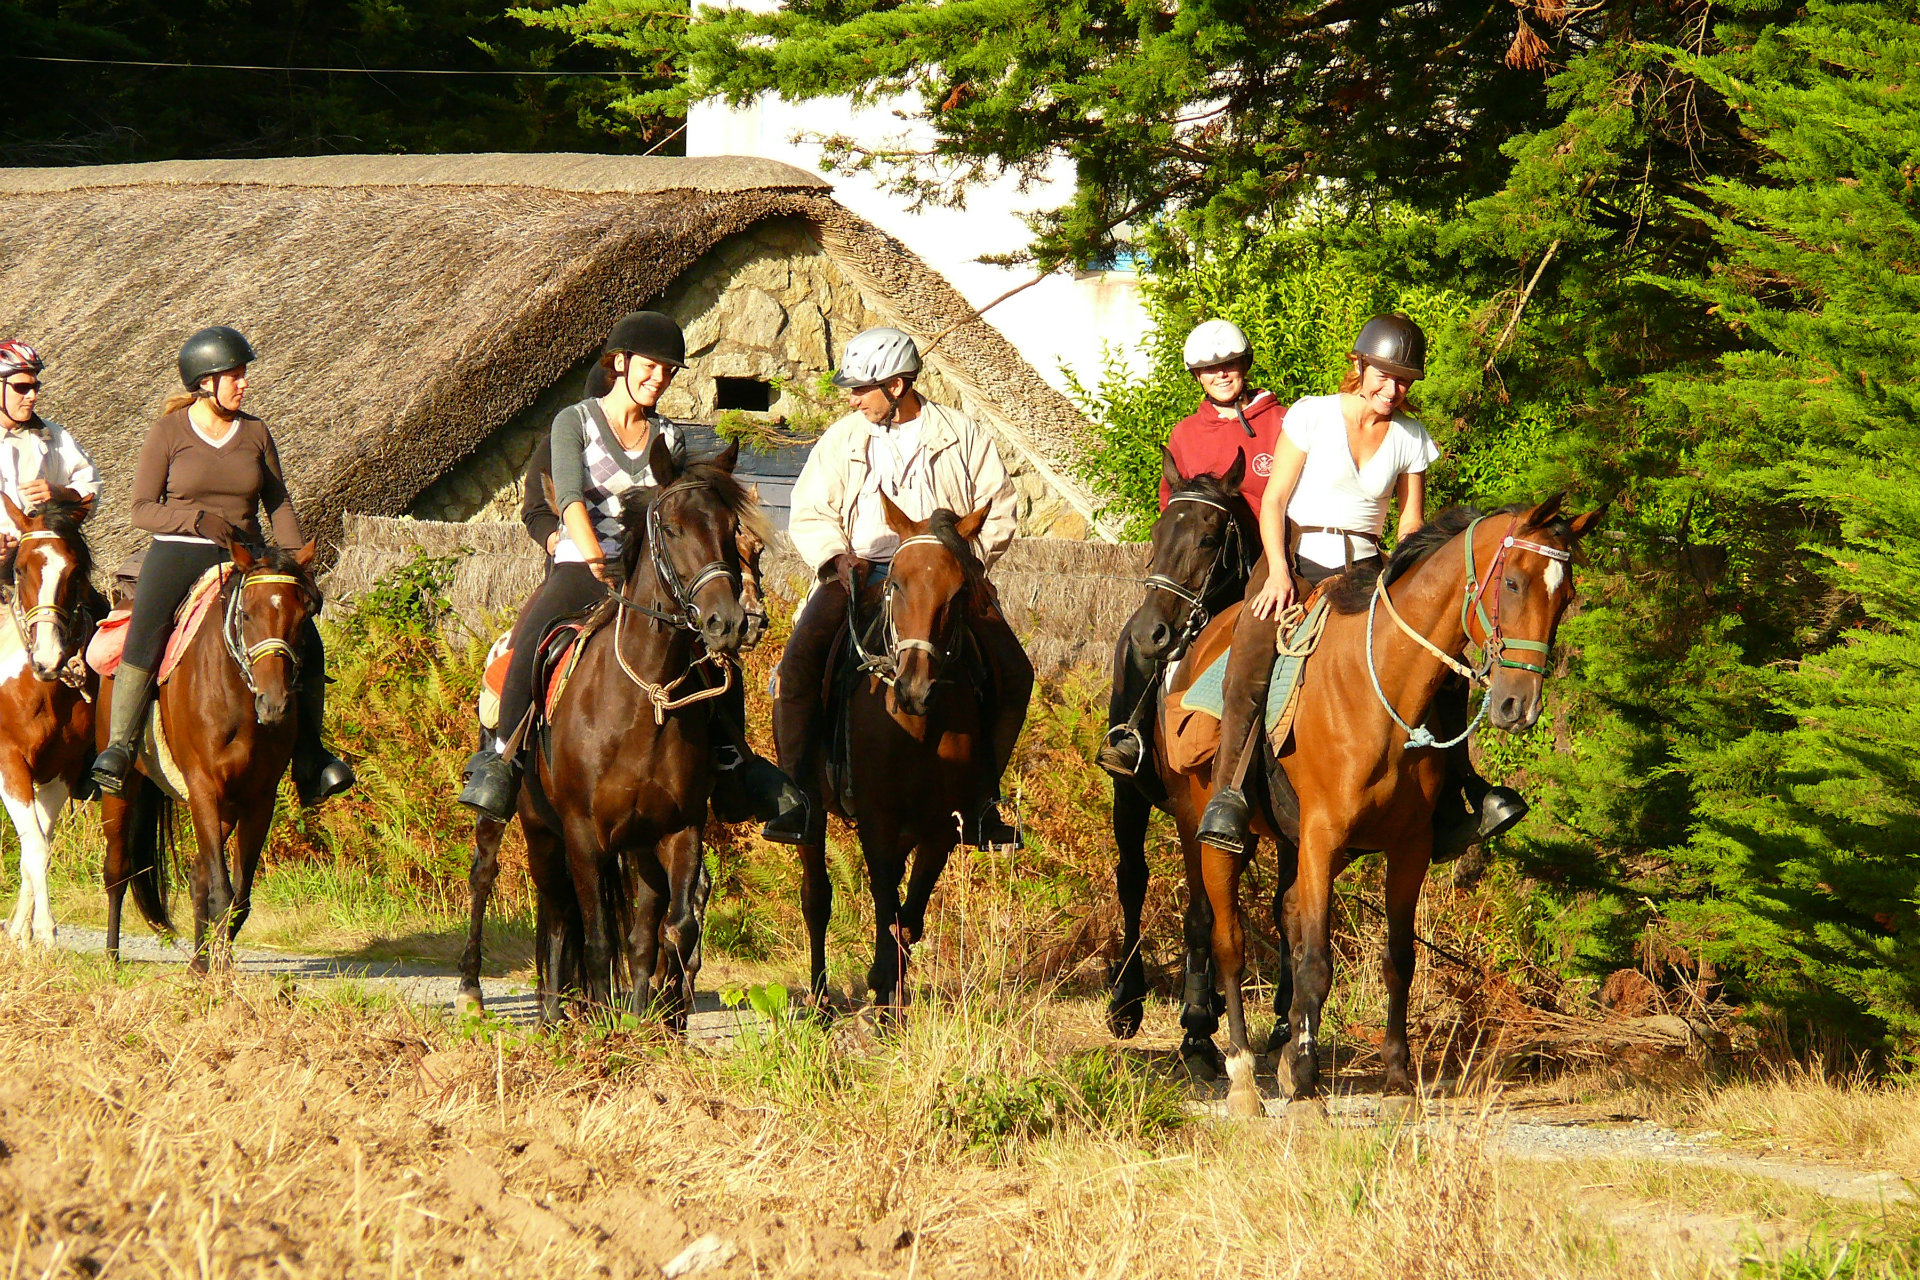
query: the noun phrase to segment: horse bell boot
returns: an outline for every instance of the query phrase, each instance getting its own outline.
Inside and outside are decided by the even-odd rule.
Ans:
[[[518,767],[493,750],[483,749],[471,758],[463,773],[466,783],[458,798],[458,802],[483,816],[505,823],[514,816],[520,781]]]
[[[323,673],[316,672],[300,683],[298,717],[291,771],[300,805],[310,808],[353,786],[357,780],[351,767],[324,747],[320,731],[324,718],[326,680]]]
[[[120,795],[132,771],[145,725],[145,718],[153,688],[152,672],[122,663],[115,674],[109,721],[109,745],[95,757],[91,773],[92,784],[103,794]]]
[[[1248,843],[1250,824],[1250,809],[1244,794],[1237,788],[1221,787],[1211,798],[1202,815],[1196,837],[1203,843],[1236,854],[1244,851]]]

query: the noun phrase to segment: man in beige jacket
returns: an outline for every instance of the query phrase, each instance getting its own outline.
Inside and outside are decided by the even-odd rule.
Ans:
[[[776,676],[774,731],[780,767],[808,791],[810,812],[803,821],[767,823],[763,833],[770,840],[799,844],[823,838],[825,813],[817,788],[817,730],[827,656],[848,615],[848,600],[875,568],[883,573],[900,541],[885,521],[882,494],[914,520],[927,520],[940,507],[963,516],[987,506],[988,514],[973,547],[989,568],[1016,534],[1016,492],[990,434],[962,412],[923,401],[913,385],[922,364],[913,338],[894,328],[862,331],[849,342],[834,382],[847,391],[853,411],[830,427],[814,447],[791,495],[790,537],[817,579],[788,639]],[[963,839],[973,846],[1016,844],[1019,836],[998,813],[998,784],[1024,722],[1034,671],[1012,629],[997,612],[975,629],[990,672],[995,700],[989,776],[984,779],[979,808],[965,819]]]

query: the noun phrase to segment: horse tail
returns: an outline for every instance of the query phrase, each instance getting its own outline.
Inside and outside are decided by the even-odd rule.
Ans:
[[[149,782],[138,786],[130,808],[128,846],[130,868],[129,885],[138,908],[151,927],[169,934],[173,932],[168,903],[170,883],[167,853],[171,842],[175,803],[155,785]]]

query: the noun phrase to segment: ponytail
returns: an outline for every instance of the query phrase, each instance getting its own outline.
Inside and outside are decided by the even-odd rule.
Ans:
[[[190,392],[172,394],[164,403],[162,411],[163,416],[187,407],[194,403],[198,396]]]

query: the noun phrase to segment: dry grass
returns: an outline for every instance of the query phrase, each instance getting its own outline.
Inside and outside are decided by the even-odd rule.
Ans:
[[[1664,1189],[1654,1177],[1595,1202],[1589,1184],[1622,1185],[1620,1169],[1502,1160],[1476,1116],[1432,1132],[1176,1122],[1165,1112],[1166,1083],[1121,1064],[1106,1079],[1133,1083],[1103,1094],[1020,1005],[972,998],[922,1009],[905,1035],[877,1041],[849,1022],[830,1036],[795,1024],[727,1057],[703,1057],[646,1034],[590,1026],[547,1037],[450,1026],[344,992],[321,998],[256,980],[202,982],[60,958],[0,962],[0,1030],[9,1060],[0,1094],[0,1228],[12,1275],[650,1275],[697,1237],[717,1233],[740,1253],[710,1275],[1120,1276],[1277,1275],[1484,1277],[1799,1274],[1748,1240],[1715,1251],[1647,1227],[1652,1215],[1693,1213],[1697,1179]],[[1048,1122],[998,1129],[956,1103],[958,1079],[1006,1082],[1075,1080]],[[1889,1257],[1863,1221],[1828,1222],[1858,1257]],[[1710,1205],[1728,1202],[1724,1178],[1709,1190]]]

